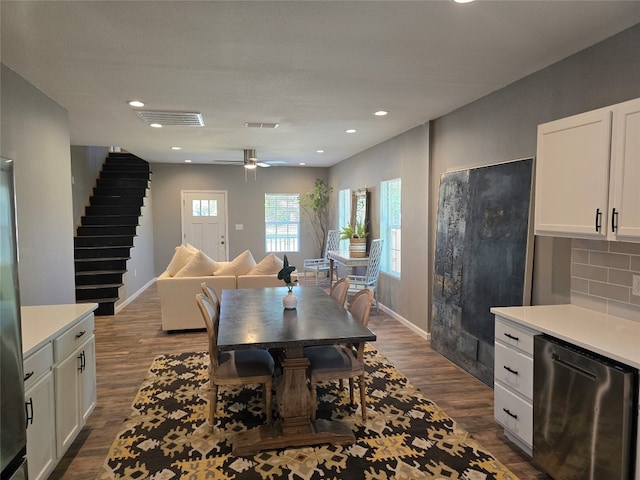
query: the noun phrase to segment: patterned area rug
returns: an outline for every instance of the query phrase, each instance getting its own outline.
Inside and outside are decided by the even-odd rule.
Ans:
[[[305,479],[359,479],[376,480],[389,479],[486,480],[491,479],[514,480],[515,476],[476,442],[436,405],[424,397],[406,378],[372,347],[368,346],[366,353],[369,417],[365,425],[359,412],[359,403],[351,407],[347,387],[340,391],[337,382],[321,385],[318,392],[318,418],[346,421],[355,433],[357,444],[346,446],[327,445],[267,451],[248,457],[237,457],[230,454],[235,433],[263,424],[265,420],[261,388],[223,388],[219,396],[217,423],[214,433],[209,433],[206,420],[207,356],[205,352],[158,356],[155,360],[134,401],[131,417],[114,441],[99,479],[142,479],[159,480],[182,479],[290,480]]]

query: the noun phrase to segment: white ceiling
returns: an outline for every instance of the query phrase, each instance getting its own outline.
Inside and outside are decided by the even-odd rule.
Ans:
[[[151,162],[182,162],[187,158],[199,163],[243,159],[244,148],[256,148],[259,160],[329,166],[429,120],[434,119],[640,22],[640,1],[479,1],[461,6],[448,0],[434,1],[1,1],[1,60],[69,111],[71,141],[74,145],[119,146]],[[145,109],[203,113],[205,127],[149,128],[126,103],[133,98],[145,101]],[[244,122],[277,122],[278,129],[249,129]],[[382,109],[390,111],[386,117],[374,117],[373,112]],[[359,130],[354,134],[345,134],[347,127]],[[182,151],[171,151],[171,146],[182,146]]]

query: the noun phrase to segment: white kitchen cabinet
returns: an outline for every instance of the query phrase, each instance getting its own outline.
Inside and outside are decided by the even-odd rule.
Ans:
[[[83,426],[88,415],[95,405],[95,355],[94,316],[90,315],[54,340],[55,365],[54,369],[55,377],[56,421],[57,447],[58,455],[62,456],[71,444]]]
[[[541,235],[640,242],[640,98],[630,101],[543,124],[538,127],[535,199],[535,234]]]
[[[24,359],[25,385],[25,396],[27,415],[27,461],[30,480],[37,480],[46,479],[55,466],[57,458],[56,453],[54,382],[52,369],[53,361],[53,350],[50,342]]]
[[[533,338],[538,332],[526,328],[516,324],[502,317],[496,316],[495,321],[494,393],[494,416],[497,422],[504,427],[506,436],[531,457],[533,449]]]

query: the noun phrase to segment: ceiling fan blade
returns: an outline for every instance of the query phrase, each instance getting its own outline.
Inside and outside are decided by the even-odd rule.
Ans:
[[[261,162],[257,162],[257,166],[260,167],[266,168],[271,167],[271,165],[267,163]]]

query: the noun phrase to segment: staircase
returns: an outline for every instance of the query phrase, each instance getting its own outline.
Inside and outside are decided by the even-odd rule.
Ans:
[[[150,176],[149,165],[146,161],[130,153],[109,153],[80,224],[77,229],[74,245],[76,296],[76,303],[92,302],[100,304],[95,315],[113,315],[115,311],[115,304],[119,298],[118,291],[123,284],[122,275],[127,271],[126,264],[130,254]]]

